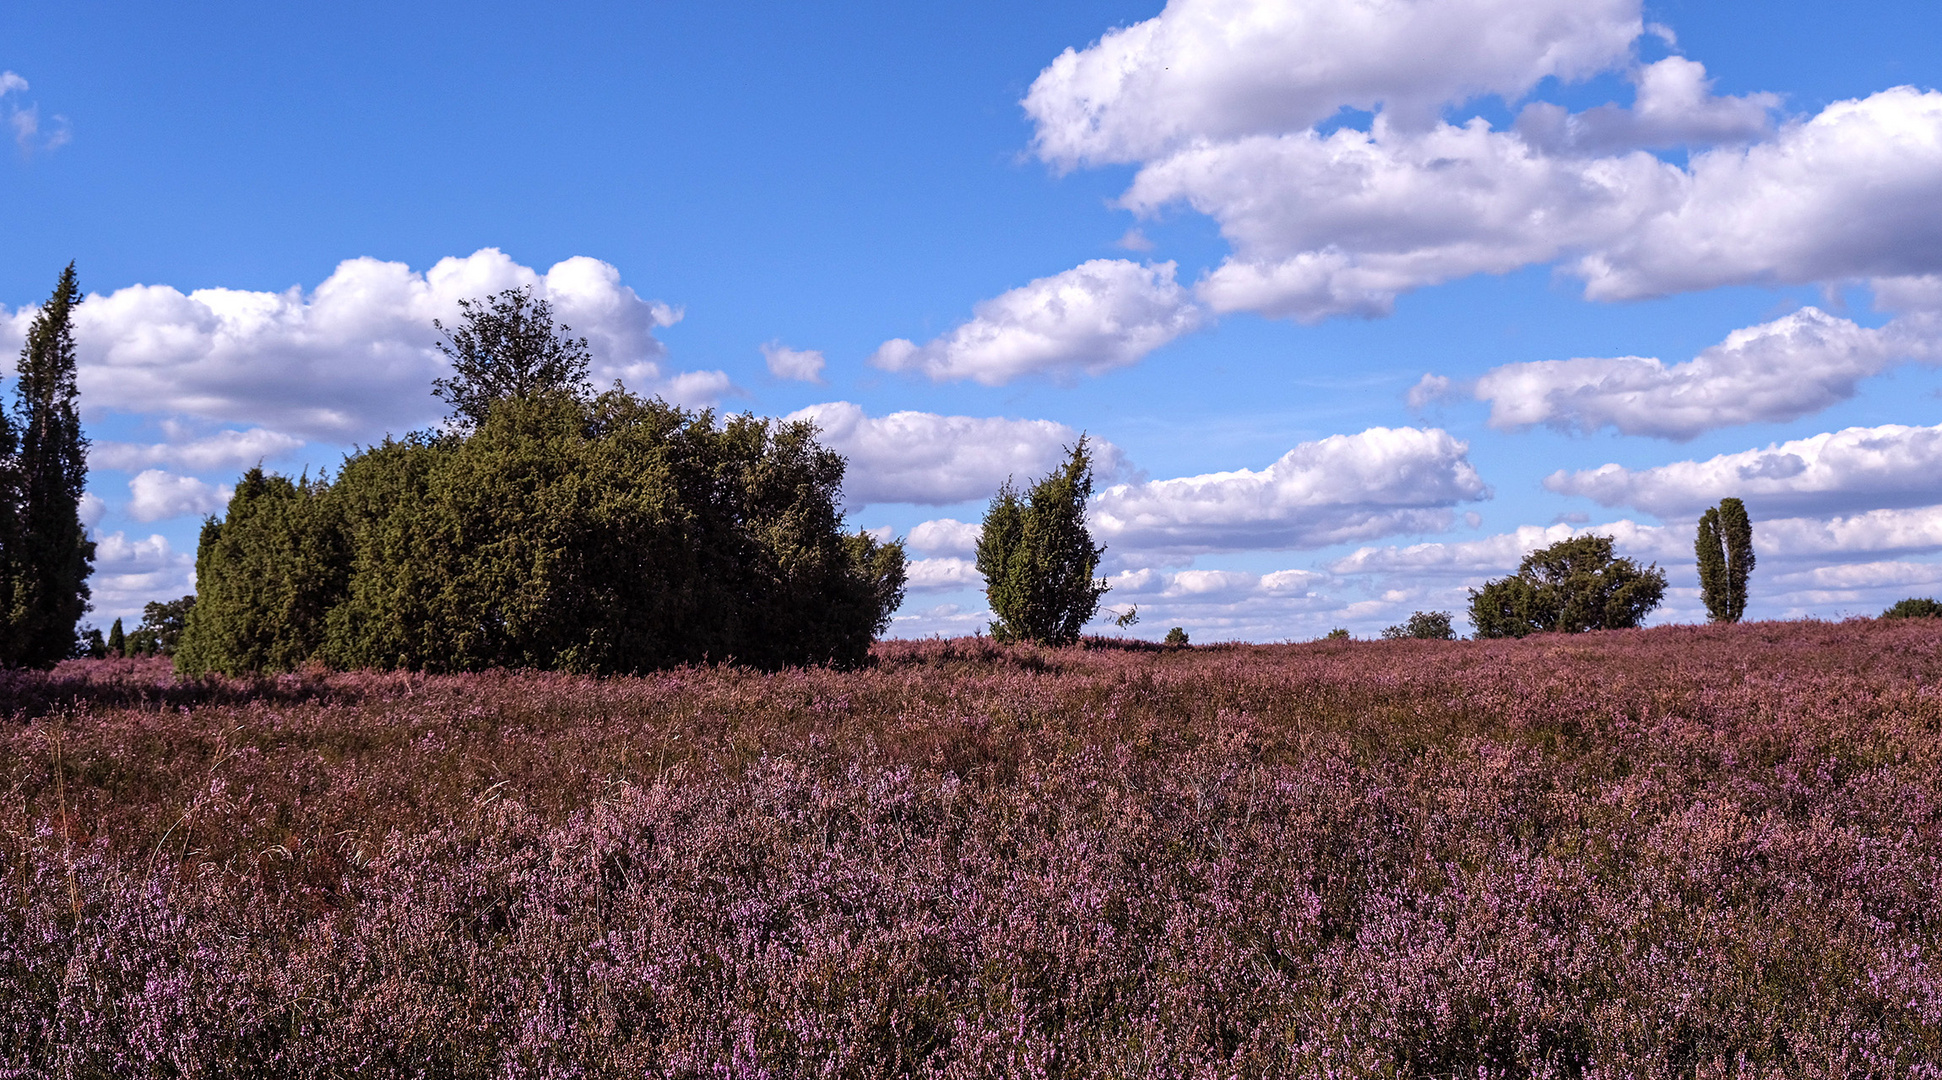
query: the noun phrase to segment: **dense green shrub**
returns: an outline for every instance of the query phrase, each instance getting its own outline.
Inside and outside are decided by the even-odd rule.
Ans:
[[[1381,636],[1386,640],[1414,639],[1451,640],[1456,639],[1451,612],[1429,612],[1417,611],[1403,624],[1393,625],[1384,629]]]
[[[1092,458],[1087,438],[1082,436],[1061,467],[1032,485],[1021,497],[1008,480],[992,501],[983,520],[976,555],[976,567],[985,580],[988,603],[996,618],[989,627],[1000,642],[1025,641],[1064,646],[1077,641],[1084,625],[1093,618],[1109,585],[1094,576],[1105,549],[1094,544],[1083,517],[1093,487]]]
[[[1189,644],[1189,636],[1183,627],[1176,626],[1169,629],[1163,643],[1168,646],[1183,647]]]
[[[191,614],[177,664],[188,672],[286,670],[314,661],[333,667],[460,671],[502,666],[628,673],[690,662],[733,661],[767,669],[806,663],[860,664],[904,593],[903,546],[844,533],[838,501],[845,462],[815,441],[813,425],[691,412],[615,390],[590,400],[564,391],[497,399],[478,425],[389,441],[349,456],[334,482],[295,482],[254,471],[240,484],[225,519],[206,526],[197,565],[203,598]]]
[[[1907,598],[1898,602],[1883,612],[1881,618],[1942,618],[1942,604],[1932,598]]]
[[[1634,560],[1614,556],[1612,538],[1590,535],[1565,540],[1525,556],[1515,576],[1490,581],[1481,589],[1471,589],[1471,618],[1478,638],[1521,637],[1534,632],[1568,632],[1635,627],[1663,600],[1666,578],[1656,564],[1642,569]]]

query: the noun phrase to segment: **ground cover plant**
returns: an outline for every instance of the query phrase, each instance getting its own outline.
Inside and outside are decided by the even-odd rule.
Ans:
[[[1469,642],[1409,640],[1247,647],[1005,648],[984,640],[881,643],[864,671],[691,668],[610,680],[562,674],[322,674],[175,682],[161,659],[99,660],[0,681],[0,1076],[1208,1076],[1931,1076],[1942,1057],[1942,639],[1929,619],[1683,627]]]

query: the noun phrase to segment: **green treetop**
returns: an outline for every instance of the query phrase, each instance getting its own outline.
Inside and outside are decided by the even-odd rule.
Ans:
[[[1076,642],[1084,625],[1093,618],[1109,585],[1094,576],[1105,549],[1094,545],[1084,522],[1085,506],[1093,490],[1092,459],[1088,438],[1081,436],[1064,465],[1036,483],[1022,497],[1008,480],[987,509],[977,549],[976,567],[986,580],[987,599],[996,619],[990,627],[999,641],[1031,641],[1054,646]]]

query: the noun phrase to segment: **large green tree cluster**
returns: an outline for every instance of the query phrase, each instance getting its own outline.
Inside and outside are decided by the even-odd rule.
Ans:
[[[1641,568],[1633,559],[1615,557],[1612,538],[1588,535],[1562,541],[1526,555],[1515,575],[1487,582],[1482,589],[1471,589],[1470,616],[1478,638],[1519,637],[1538,632],[1568,632],[1635,627],[1662,601],[1667,577],[1656,565]]]
[[[332,667],[457,671],[499,666],[628,673],[690,662],[731,661],[767,669],[800,664],[857,665],[902,599],[906,572],[903,545],[845,531],[839,505],[845,460],[816,442],[814,425],[691,411],[615,390],[592,397],[584,387],[583,343],[533,330],[535,320],[551,321],[542,304],[503,293],[466,309],[468,337],[456,333],[455,375],[438,387],[455,412],[447,429],[384,442],[349,456],[334,480],[249,472],[237,485],[226,514],[205,524],[197,556],[198,595],[175,657],[184,672],[290,670],[313,662]]]
[[[90,591],[85,582],[92,570],[95,546],[87,537],[79,513],[85,488],[87,441],[80,427],[72,314],[83,299],[72,263],[61,272],[54,291],[32,321],[17,365],[16,402],[11,416],[0,412],[0,620],[0,666],[49,667],[75,653],[77,623],[89,607]]]
[[[901,545],[845,532],[837,504],[845,463],[815,441],[812,425],[689,412],[615,390],[588,401],[557,392],[502,399],[473,431],[386,441],[349,457],[333,482],[249,472],[239,483],[223,518],[206,523],[197,556],[199,595],[175,658],[184,672],[290,670],[314,661],[330,667],[457,671],[499,666],[605,672],[637,671],[688,662],[733,661],[763,668],[812,663],[858,664],[903,597],[904,555]]]

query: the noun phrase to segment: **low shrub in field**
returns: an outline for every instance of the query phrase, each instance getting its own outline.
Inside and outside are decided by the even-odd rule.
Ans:
[[[1932,598],[1908,598],[1898,602],[1883,612],[1881,618],[1942,618],[1942,603]]]
[[[0,768],[0,1075],[411,1076],[1934,1076],[1942,1053],[1942,698],[1942,642],[1912,622],[1691,627],[1466,643],[1400,641],[1371,652],[1328,644],[1188,650],[1002,648],[986,640],[880,643],[869,671],[687,669],[646,677],[347,675],[173,684],[162,661],[83,662],[1,690],[15,709]]]

